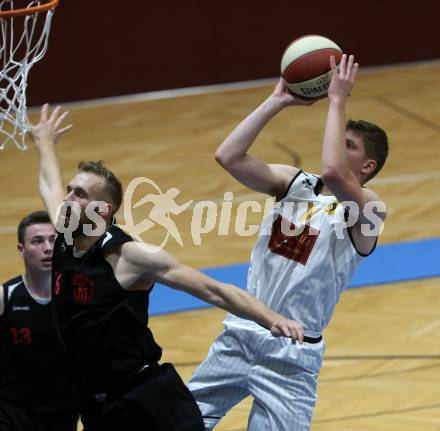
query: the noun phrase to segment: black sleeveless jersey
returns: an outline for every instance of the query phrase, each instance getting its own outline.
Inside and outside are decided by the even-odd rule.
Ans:
[[[50,304],[40,304],[29,293],[20,275],[3,284],[4,302],[4,311],[0,318],[0,397],[35,411],[59,411],[73,408],[73,385],[70,370],[56,334],[52,319]]]
[[[116,226],[112,226],[82,257],[75,257],[72,245],[67,244],[63,235],[59,234],[54,245],[53,262],[53,311],[58,333],[73,366],[82,380],[86,389],[96,394],[119,393],[145,365],[156,363],[161,357],[162,350],[155,342],[152,334],[148,327],[148,313],[149,291],[129,292],[122,288],[115,277],[112,267],[104,257],[106,250],[112,250],[133,239]]]

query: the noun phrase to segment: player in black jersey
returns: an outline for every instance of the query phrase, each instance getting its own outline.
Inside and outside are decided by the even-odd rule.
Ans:
[[[78,415],[75,413],[71,373],[66,365],[64,355],[55,333],[50,306],[51,292],[51,266],[53,247],[56,233],[47,213],[42,210],[30,214],[21,221],[18,228],[18,250],[24,261],[24,273],[4,283],[0,289],[0,431],[75,431]]]
[[[218,282],[183,264],[163,250],[153,252],[150,246],[136,242],[111,222],[121,203],[122,189],[120,182],[101,162],[80,163],[80,171],[68,184],[66,196],[63,190],[61,175],[54,147],[60,135],[71,128],[61,126],[66,114],[56,108],[49,117],[46,104],[42,109],[40,122],[31,128],[31,134],[40,155],[40,192],[53,221],[58,223],[57,210],[62,202],[70,204],[69,208],[79,208],[79,214],[73,212],[65,219],[67,223],[78,215],[79,225],[73,236],[73,244],[65,234],[58,234],[54,248],[53,271],[53,302],[55,321],[60,339],[85,389],[85,402],[81,414],[86,431],[138,430],[189,431],[204,430],[203,420],[194,399],[170,364],[158,365],[162,352],[148,328],[148,298],[154,282],[158,281],[191,294],[242,317],[254,320],[277,336],[287,336],[302,343],[303,333],[301,325],[274,312],[245,292],[233,286]],[[86,225],[96,230],[100,227],[95,215],[105,222],[104,233],[85,232]],[[93,212],[86,213],[92,203]],[[59,232],[66,225],[59,225]]]

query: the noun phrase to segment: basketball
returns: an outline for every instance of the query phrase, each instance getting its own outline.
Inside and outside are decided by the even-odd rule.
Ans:
[[[310,99],[325,97],[331,80],[330,63],[330,56],[335,55],[336,64],[339,64],[342,56],[342,52],[338,45],[328,38],[318,35],[306,35],[292,41],[287,47],[283,54],[281,64],[281,73],[287,88],[290,92],[303,98]]]

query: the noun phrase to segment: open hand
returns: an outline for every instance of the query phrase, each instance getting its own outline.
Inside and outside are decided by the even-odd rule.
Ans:
[[[332,72],[332,77],[328,92],[329,99],[344,99],[350,95],[354,84],[359,66],[358,63],[354,63],[354,56],[352,55],[348,56],[344,53],[338,68],[336,65],[335,56],[330,56],[330,65]]]
[[[31,125],[30,130],[30,134],[36,146],[40,149],[46,145],[55,145],[59,137],[73,127],[72,124],[62,127],[62,123],[66,117],[68,113],[67,111],[60,113],[61,107],[57,106],[48,118],[49,105],[45,104],[42,108],[39,122],[35,125]]]

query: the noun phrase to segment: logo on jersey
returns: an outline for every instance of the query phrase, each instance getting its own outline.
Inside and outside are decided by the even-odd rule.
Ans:
[[[309,178],[305,178],[302,182],[302,183],[306,188],[310,189],[314,188],[314,184],[312,182]]]
[[[78,303],[82,305],[89,304],[93,297],[95,289],[93,280],[92,280],[81,273],[77,273],[73,278],[72,282],[74,289],[73,296],[74,294],[74,300]]]
[[[306,265],[320,231],[309,225],[304,225],[300,229],[280,215],[279,214],[272,227],[272,231],[268,246],[271,252],[278,254],[286,258],[297,262],[303,265]],[[283,232],[283,224],[289,227],[289,231],[293,232],[298,229],[300,232],[295,235],[290,235]]]
[[[12,306],[12,310],[15,311],[30,311],[30,306]]]

